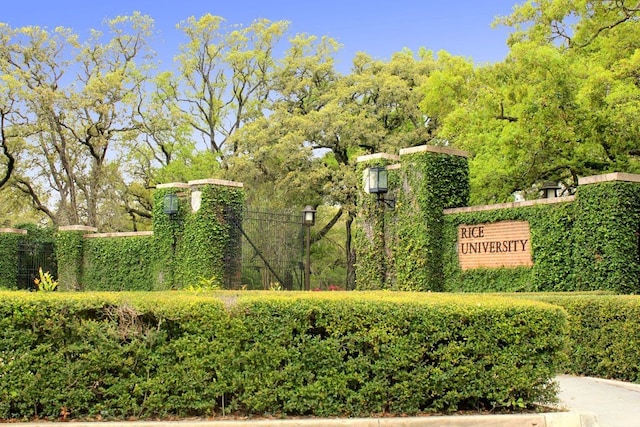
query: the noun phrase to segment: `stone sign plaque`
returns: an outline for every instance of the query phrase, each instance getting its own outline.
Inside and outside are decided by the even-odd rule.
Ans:
[[[478,268],[492,268],[526,266],[533,266],[531,252],[529,223],[525,221],[504,221],[490,224],[460,225],[458,229],[457,250],[460,266],[464,270]]]

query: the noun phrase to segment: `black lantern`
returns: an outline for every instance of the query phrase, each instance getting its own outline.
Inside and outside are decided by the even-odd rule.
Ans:
[[[177,194],[169,193],[164,196],[163,201],[163,210],[164,214],[174,217],[178,213],[179,205],[179,200]]]
[[[303,214],[303,224],[306,226],[313,226],[315,223],[315,217],[316,211],[312,206],[306,205],[302,212]]]
[[[557,183],[546,181],[542,187],[543,197],[546,198],[555,198],[559,196],[559,192],[561,188]]]
[[[388,191],[388,170],[384,167],[370,167],[365,170],[365,192],[377,195],[377,204],[382,207],[386,206],[392,209],[395,209],[395,198],[385,198],[384,196]]]
[[[384,167],[372,167],[367,169],[367,183],[366,187],[369,193],[376,194],[382,194],[387,193],[388,189],[388,170]]]

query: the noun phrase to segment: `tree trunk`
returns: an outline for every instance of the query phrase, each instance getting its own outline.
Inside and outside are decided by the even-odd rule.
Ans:
[[[345,246],[346,258],[346,289],[351,290],[355,289],[355,278],[356,280],[355,269],[356,255],[355,250],[352,246],[352,225],[355,218],[355,212],[349,210],[347,219],[346,220],[346,242]]]

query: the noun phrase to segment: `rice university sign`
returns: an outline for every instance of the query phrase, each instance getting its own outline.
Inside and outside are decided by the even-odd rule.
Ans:
[[[478,268],[492,268],[526,266],[532,266],[529,223],[525,221],[504,221],[496,223],[468,225],[459,225],[458,230],[457,250],[460,266],[462,270]]]

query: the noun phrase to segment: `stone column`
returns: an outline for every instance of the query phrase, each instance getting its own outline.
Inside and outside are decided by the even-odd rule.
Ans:
[[[444,287],[444,248],[443,244],[444,222],[443,209],[466,206],[469,198],[469,175],[467,153],[447,147],[431,146],[424,145],[400,150],[401,168],[400,187],[396,209],[396,239],[392,246],[392,250],[396,273],[396,287],[401,290],[428,291],[442,291]]]
[[[627,173],[612,173],[580,178],[576,196],[577,205],[573,233],[574,237],[572,254],[574,265],[576,290],[610,290],[618,293],[633,294],[640,294],[640,175]]]
[[[244,192],[242,183],[216,179],[205,179],[189,181],[190,195],[190,212],[185,223],[185,242],[189,242],[182,251],[179,275],[182,286],[196,285],[208,283],[229,288],[240,286],[241,266],[241,233],[238,227],[242,225],[242,214],[244,206]]]

